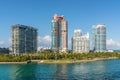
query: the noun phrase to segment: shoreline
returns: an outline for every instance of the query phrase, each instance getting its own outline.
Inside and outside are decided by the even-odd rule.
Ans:
[[[0,64],[27,64],[27,62],[0,62]]]
[[[90,62],[100,61],[105,60],[118,59],[117,57],[110,57],[108,58],[96,58],[92,59],[78,60],[31,60],[31,63],[35,63],[33,62],[40,64],[57,64],[70,63],[77,63]],[[0,64],[27,64],[27,61],[23,62],[0,62]]]
[[[107,60],[118,59],[120,58],[115,57],[111,57],[109,58],[97,58],[86,60],[87,59],[83,60],[43,60],[42,62],[38,62],[38,64],[43,64],[41,63],[46,64],[59,64],[72,63],[80,63],[91,62],[100,61]]]

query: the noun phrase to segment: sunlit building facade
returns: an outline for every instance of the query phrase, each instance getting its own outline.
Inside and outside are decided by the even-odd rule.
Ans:
[[[74,30],[74,36],[72,38],[72,49],[73,53],[84,53],[89,52],[90,48],[89,43],[89,33],[88,33],[83,36],[82,37],[82,33],[81,30]]]
[[[68,37],[68,28],[67,30],[68,26],[67,28],[67,22],[64,17],[65,16],[58,16],[56,13],[53,17],[52,22],[52,47],[51,45],[52,51],[57,51],[55,50],[62,52],[66,52],[68,45],[68,41],[67,43]]]
[[[12,25],[12,53],[15,54],[28,53],[32,53],[37,51],[37,29],[32,27],[18,24],[14,25]]]
[[[105,24],[99,24],[97,25],[92,27],[92,43],[93,51],[96,52],[105,52],[106,50],[106,28]]]

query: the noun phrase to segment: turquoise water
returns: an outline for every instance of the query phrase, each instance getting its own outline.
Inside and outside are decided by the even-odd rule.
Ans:
[[[98,61],[94,62],[81,63],[67,64],[0,64],[0,80],[120,80],[120,59],[117,59],[115,60]]]

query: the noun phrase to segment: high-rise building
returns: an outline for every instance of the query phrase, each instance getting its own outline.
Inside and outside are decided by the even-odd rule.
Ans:
[[[65,52],[67,50],[68,42],[67,43],[68,37],[67,26],[67,22],[64,17],[65,16],[58,16],[56,13],[53,17],[52,22],[52,46],[51,47],[53,51],[58,50],[62,52]]]
[[[28,53],[32,53],[37,51],[37,29],[32,27],[18,24],[14,25],[12,25],[12,52],[13,54]]]
[[[72,38],[72,49],[73,53],[80,53],[89,52],[90,49],[89,44],[89,33],[88,33],[83,36],[82,37],[82,33],[81,30],[74,30],[74,36]]]
[[[97,25],[92,27],[92,43],[93,51],[98,52],[105,52],[106,50],[106,28],[105,24],[99,24]]]

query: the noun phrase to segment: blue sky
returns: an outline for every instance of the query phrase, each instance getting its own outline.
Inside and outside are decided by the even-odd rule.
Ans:
[[[0,0],[0,47],[10,47],[11,29],[11,25],[14,24],[22,24],[32,26],[38,28],[39,42],[38,46],[50,46],[50,42],[51,40],[49,39],[51,34],[51,22],[52,18],[55,13],[61,16],[62,15],[64,15],[66,20],[68,21],[68,35],[69,43],[74,31],[76,29],[82,29],[83,34],[87,33],[88,31],[91,35],[91,29],[92,25],[96,25],[97,24],[102,23],[106,24],[107,32],[107,48],[110,49],[119,49],[120,45],[120,36],[119,38],[120,30],[120,0]]]

